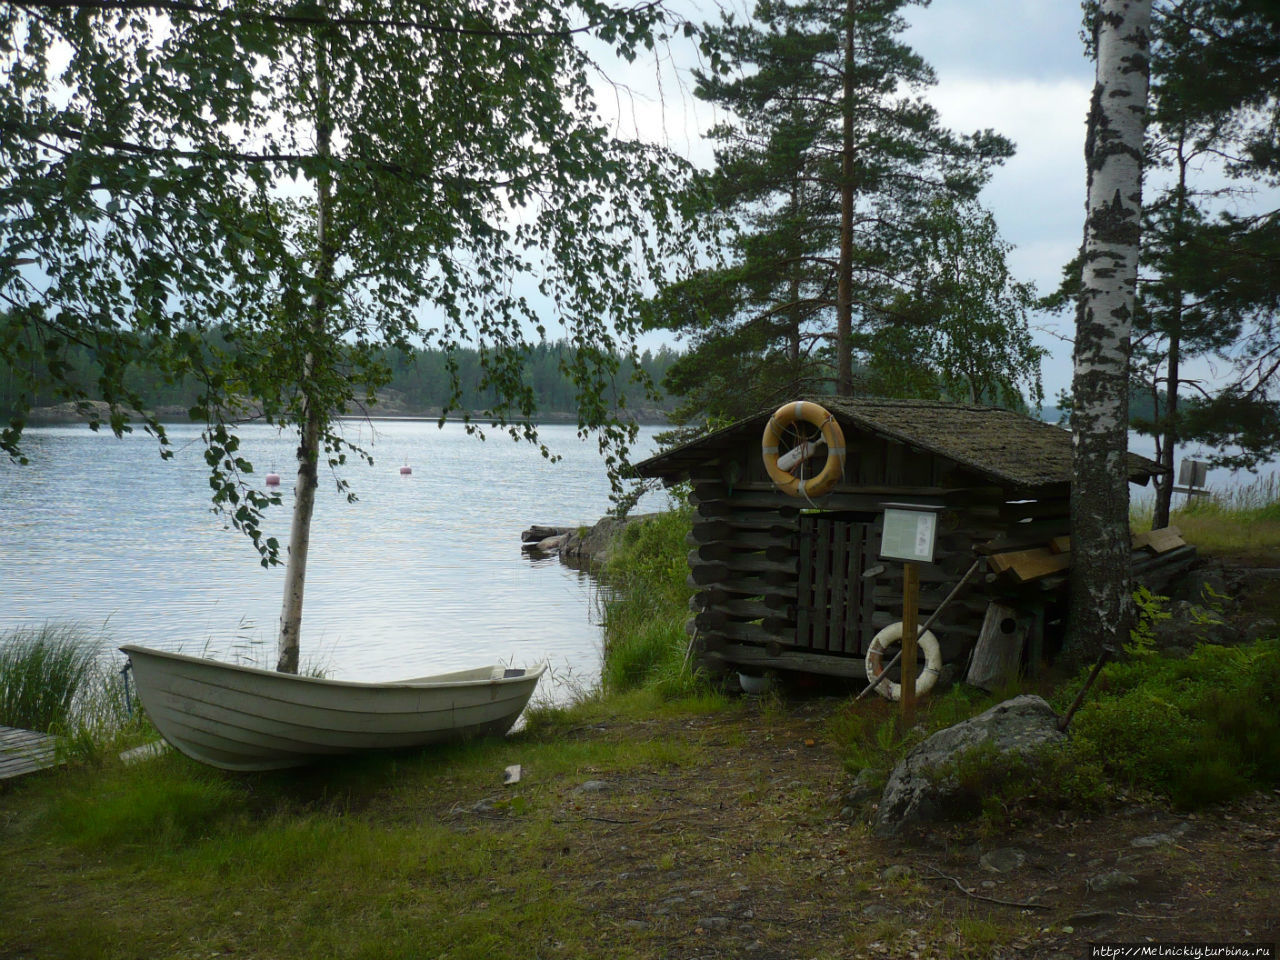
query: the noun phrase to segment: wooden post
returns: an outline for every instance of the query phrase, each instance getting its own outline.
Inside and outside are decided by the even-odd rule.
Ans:
[[[915,724],[916,687],[916,658],[918,627],[918,604],[919,576],[917,564],[906,561],[903,570],[903,609],[901,651],[901,717],[904,730]]]

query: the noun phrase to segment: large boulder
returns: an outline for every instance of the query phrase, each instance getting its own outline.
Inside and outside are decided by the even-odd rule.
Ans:
[[[996,705],[978,716],[936,733],[910,751],[891,773],[881,798],[874,825],[877,835],[889,836],[946,816],[959,796],[959,785],[948,771],[953,770],[959,757],[972,749],[989,744],[996,752],[1028,757],[1047,744],[1062,741],[1066,737],[1058,728],[1059,717],[1042,697],[1032,695],[1022,695]]]

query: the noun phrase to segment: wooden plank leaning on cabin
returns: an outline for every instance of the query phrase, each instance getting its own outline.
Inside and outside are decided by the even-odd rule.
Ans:
[[[998,574],[1009,573],[1019,582],[1026,582],[1067,570],[1070,565],[1070,553],[1053,553],[1047,546],[990,555],[989,562],[992,570]]]
[[[1018,673],[1029,624],[1028,619],[1011,606],[993,602],[987,606],[966,678],[968,684],[992,692],[1007,681],[1013,679]]]
[[[1018,582],[1024,583],[1044,578],[1068,570],[1071,564],[1070,537],[1055,537],[1047,546],[992,554],[989,558],[991,569],[998,574],[1008,573]],[[1137,534],[1132,537],[1132,549],[1137,553],[1148,550],[1157,555],[1168,553],[1186,546],[1175,526]],[[1132,562],[1135,566],[1140,562],[1136,555]]]
[[[1149,549],[1156,554],[1161,554],[1185,545],[1180,529],[1175,524],[1163,528],[1132,534],[1131,545],[1134,550]],[[1057,553],[1065,553],[1070,551],[1070,535],[1052,538],[1048,546],[1051,551]]]

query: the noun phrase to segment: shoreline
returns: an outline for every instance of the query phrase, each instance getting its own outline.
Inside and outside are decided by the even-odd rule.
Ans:
[[[90,403],[90,410],[80,411],[73,402],[34,408],[27,413],[24,424],[28,427],[86,424],[96,417],[101,422],[107,422],[111,411],[105,403],[95,401]],[[440,412],[429,410],[416,411],[338,415],[333,420],[343,422],[438,422],[442,419]],[[548,410],[540,412],[538,418],[530,422],[536,427],[543,425],[575,425],[579,423],[578,413],[571,411]],[[184,408],[173,407],[161,407],[152,412],[162,423],[197,424],[202,421],[191,419]],[[649,410],[639,417],[633,417],[628,420],[640,426],[670,427],[670,422],[665,413]],[[454,412],[442,418],[446,423],[483,423],[495,427],[504,426],[491,418],[473,414],[469,419]],[[249,416],[234,422],[243,424],[257,421],[257,417]],[[521,425],[527,421],[517,419],[508,420],[505,425]],[[142,423],[142,417],[129,416],[128,423]]]

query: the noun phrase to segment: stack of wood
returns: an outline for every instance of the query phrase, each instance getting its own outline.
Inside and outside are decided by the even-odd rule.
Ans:
[[[1132,535],[1131,569],[1135,581],[1153,590],[1160,590],[1195,561],[1195,548],[1184,541],[1176,525]],[[992,571],[1019,584],[1035,583],[1047,589],[1056,589],[1065,584],[1071,561],[1070,536],[1060,536],[1052,539],[1044,546],[990,554],[989,561]]]
[[[991,585],[1002,584],[1008,589],[1009,602],[991,602],[970,660],[966,682],[992,691],[1017,674],[1026,645],[1030,669],[1034,670],[1041,656],[1042,625],[1027,617],[1026,610],[1051,601],[1049,595],[1038,601],[1026,596],[1026,590],[1064,597],[1071,563],[1070,537],[1058,536],[1039,546],[990,553],[988,559]],[[1190,566],[1196,558],[1195,548],[1184,541],[1178,527],[1169,527],[1132,535],[1131,567],[1135,581],[1154,591],[1162,590],[1179,574]]]

